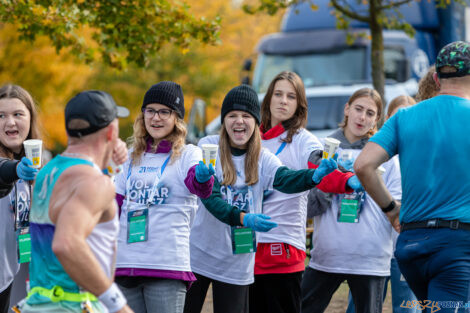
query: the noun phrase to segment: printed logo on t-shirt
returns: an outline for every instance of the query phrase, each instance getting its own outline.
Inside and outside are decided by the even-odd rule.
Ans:
[[[280,244],[271,244],[271,254],[272,256],[277,255],[282,255],[282,245]]]
[[[129,188],[128,192],[129,200],[141,204],[146,204],[151,196],[153,187],[153,181],[147,181],[140,179],[130,180]],[[153,199],[150,199],[150,203],[160,205],[165,203],[170,194],[170,188],[164,185],[160,184],[155,189],[155,191]]]
[[[249,200],[250,194],[248,191],[248,187],[244,185],[241,189],[231,188],[232,200],[232,205],[245,212],[249,212],[250,208],[249,207]],[[227,198],[227,193],[226,186],[222,185],[221,188],[221,193],[224,200],[227,201],[226,196]]]

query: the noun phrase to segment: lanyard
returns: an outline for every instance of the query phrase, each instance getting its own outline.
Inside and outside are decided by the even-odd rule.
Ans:
[[[171,153],[165,160],[161,168],[160,174],[156,173],[155,178],[153,185],[151,189],[151,193],[147,199],[146,203],[147,207],[151,207],[149,206],[152,205],[152,201],[154,197],[158,184],[169,161],[171,156]],[[130,181],[129,177],[130,179],[132,168],[132,160],[131,158],[129,165],[128,172],[126,180],[126,185],[127,193],[130,189],[130,185],[129,187]],[[129,195],[127,195],[126,198],[126,203],[128,206],[129,202]]]
[[[253,195],[252,186],[248,186],[248,204],[249,206],[247,211],[245,212],[247,213],[254,212]],[[231,186],[226,186],[226,195],[227,203],[231,206],[233,206],[232,190]]]
[[[29,227],[29,216],[31,205],[31,185],[27,182],[23,180],[23,186],[27,186],[29,189],[29,195],[25,193],[26,199],[25,203],[21,202],[21,207],[20,204],[21,192],[22,191],[18,192],[18,182],[15,182],[14,187],[14,191],[15,197],[14,201],[15,223],[15,230],[17,230],[25,227]],[[26,192],[26,188],[22,188],[23,191]]]
[[[276,156],[280,154],[283,150],[285,147],[287,143],[286,142],[282,142],[282,143],[279,147],[276,153],[275,154]]]

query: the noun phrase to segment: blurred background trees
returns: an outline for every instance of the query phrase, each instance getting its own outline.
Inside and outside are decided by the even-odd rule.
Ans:
[[[182,85],[185,96],[185,106],[188,113],[196,96],[208,103],[208,121],[218,115],[223,97],[229,89],[240,83],[243,60],[254,53],[256,43],[261,36],[278,30],[281,14],[270,16],[266,14],[249,15],[243,12],[240,0],[211,1],[207,0],[191,1],[190,5],[167,0],[149,1],[2,1],[0,8],[0,85],[9,82],[21,85],[31,93],[39,105],[46,146],[54,151],[60,151],[66,143],[63,110],[67,101],[78,92],[87,89],[100,89],[111,93],[119,105],[127,106],[131,111],[131,117],[121,121],[121,137],[125,139],[132,133],[132,123],[140,108],[144,93],[153,84],[163,80],[172,80]],[[128,7],[130,3],[142,8],[151,5],[163,8],[171,2],[172,10],[153,11],[154,15],[140,12]],[[88,14],[118,14],[113,18],[83,17],[83,10],[88,10]],[[144,35],[135,36],[135,31],[147,27],[153,28]],[[66,4],[67,8],[52,7],[54,2]],[[73,24],[63,28],[59,28],[61,20]],[[145,44],[146,36],[154,36],[152,44]],[[155,18],[154,25],[145,19]],[[166,21],[162,25],[156,26],[157,21]],[[73,23],[82,23],[78,27]],[[127,21],[129,29],[124,26]]]

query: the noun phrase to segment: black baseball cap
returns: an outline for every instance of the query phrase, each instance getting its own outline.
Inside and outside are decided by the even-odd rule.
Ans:
[[[129,116],[129,111],[126,107],[117,106],[111,95],[103,91],[93,90],[81,92],[72,98],[67,104],[65,110],[65,121],[67,134],[72,137],[81,137],[95,132],[109,125],[115,118],[123,118]],[[76,119],[86,121],[89,125],[88,127],[79,129],[69,129],[69,122]]]

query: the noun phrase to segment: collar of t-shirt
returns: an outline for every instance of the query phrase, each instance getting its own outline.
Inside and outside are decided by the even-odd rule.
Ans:
[[[168,153],[170,152],[172,147],[172,143],[170,141],[166,140],[161,140],[155,150],[153,148],[152,150],[153,138],[149,137],[147,139],[147,147],[146,152],[149,153]]]
[[[285,129],[281,122],[279,124],[268,130],[266,130],[264,125],[262,124],[260,125],[260,129],[261,137],[263,140],[267,140],[278,137],[280,135],[285,132]]]

